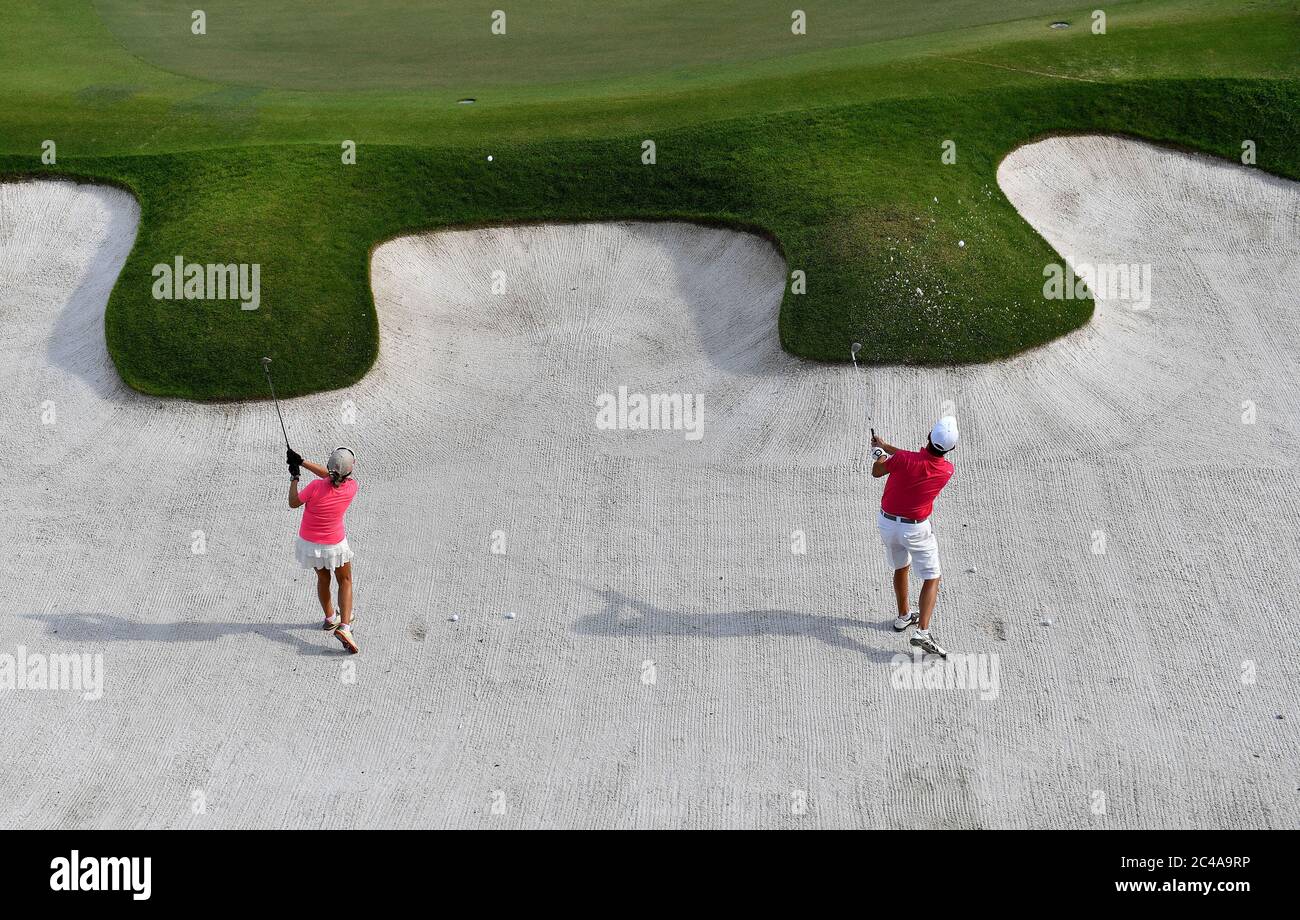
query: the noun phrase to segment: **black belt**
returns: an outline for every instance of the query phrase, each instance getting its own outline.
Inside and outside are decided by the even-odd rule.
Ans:
[[[918,524],[923,523],[929,518],[916,520],[890,514],[881,510],[881,515],[888,519],[898,522],[910,524]]]

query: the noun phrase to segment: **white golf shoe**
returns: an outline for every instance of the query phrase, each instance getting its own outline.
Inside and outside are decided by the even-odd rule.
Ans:
[[[919,611],[914,611],[909,612],[906,616],[897,617],[893,622],[893,628],[897,631],[904,631],[910,626],[916,625],[919,621]]]
[[[911,636],[910,643],[913,647],[922,649],[924,652],[946,658],[947,653],[935,640],[928,632],[923,634],[918,631]]]

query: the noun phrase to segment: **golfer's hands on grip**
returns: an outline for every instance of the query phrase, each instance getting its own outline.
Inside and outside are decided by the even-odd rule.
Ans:
[[[298,453],[291,448],[287,448],[286,455],[286,460],[291,476],[298,477],[301,472],[301,466],[303,459]]]

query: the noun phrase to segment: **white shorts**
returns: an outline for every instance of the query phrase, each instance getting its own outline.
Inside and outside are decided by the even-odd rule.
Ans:
[[[929,520],[915,525],[892,520],[879,513],[878,524],[887,559],[891,567],[896,570],[912,565],[918,576],[924,580],[939,578],[941,573],[937,543]]]
[[[350,549],[346,536],[341,542],[334,544],[320,544],[298,537],[296,547],[296,559],[303,568],[334,570],[351,561],[354,555]]]

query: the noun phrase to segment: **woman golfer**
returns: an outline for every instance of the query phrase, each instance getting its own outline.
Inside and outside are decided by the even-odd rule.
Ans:
[[[286,450],[291,479],[287,504],[292,509],[304,506],[295,555],[302,566],[316,570],[318,598],[324,613],[323,629],[333,632],[350,654],[360,651],[352,635],[352,591],[351,562],[353,554],[349,547],[344,526],[344,516],[359,488],[352,476],[355,458],[353,452],[345,447],[338,447],[330,455],[324,468],[304,459],[292,449]],[[302,466],[318,477],[300,491],[298,486]],[[338,582],[338,614],[333,609],[330,586],[331,571]]]

